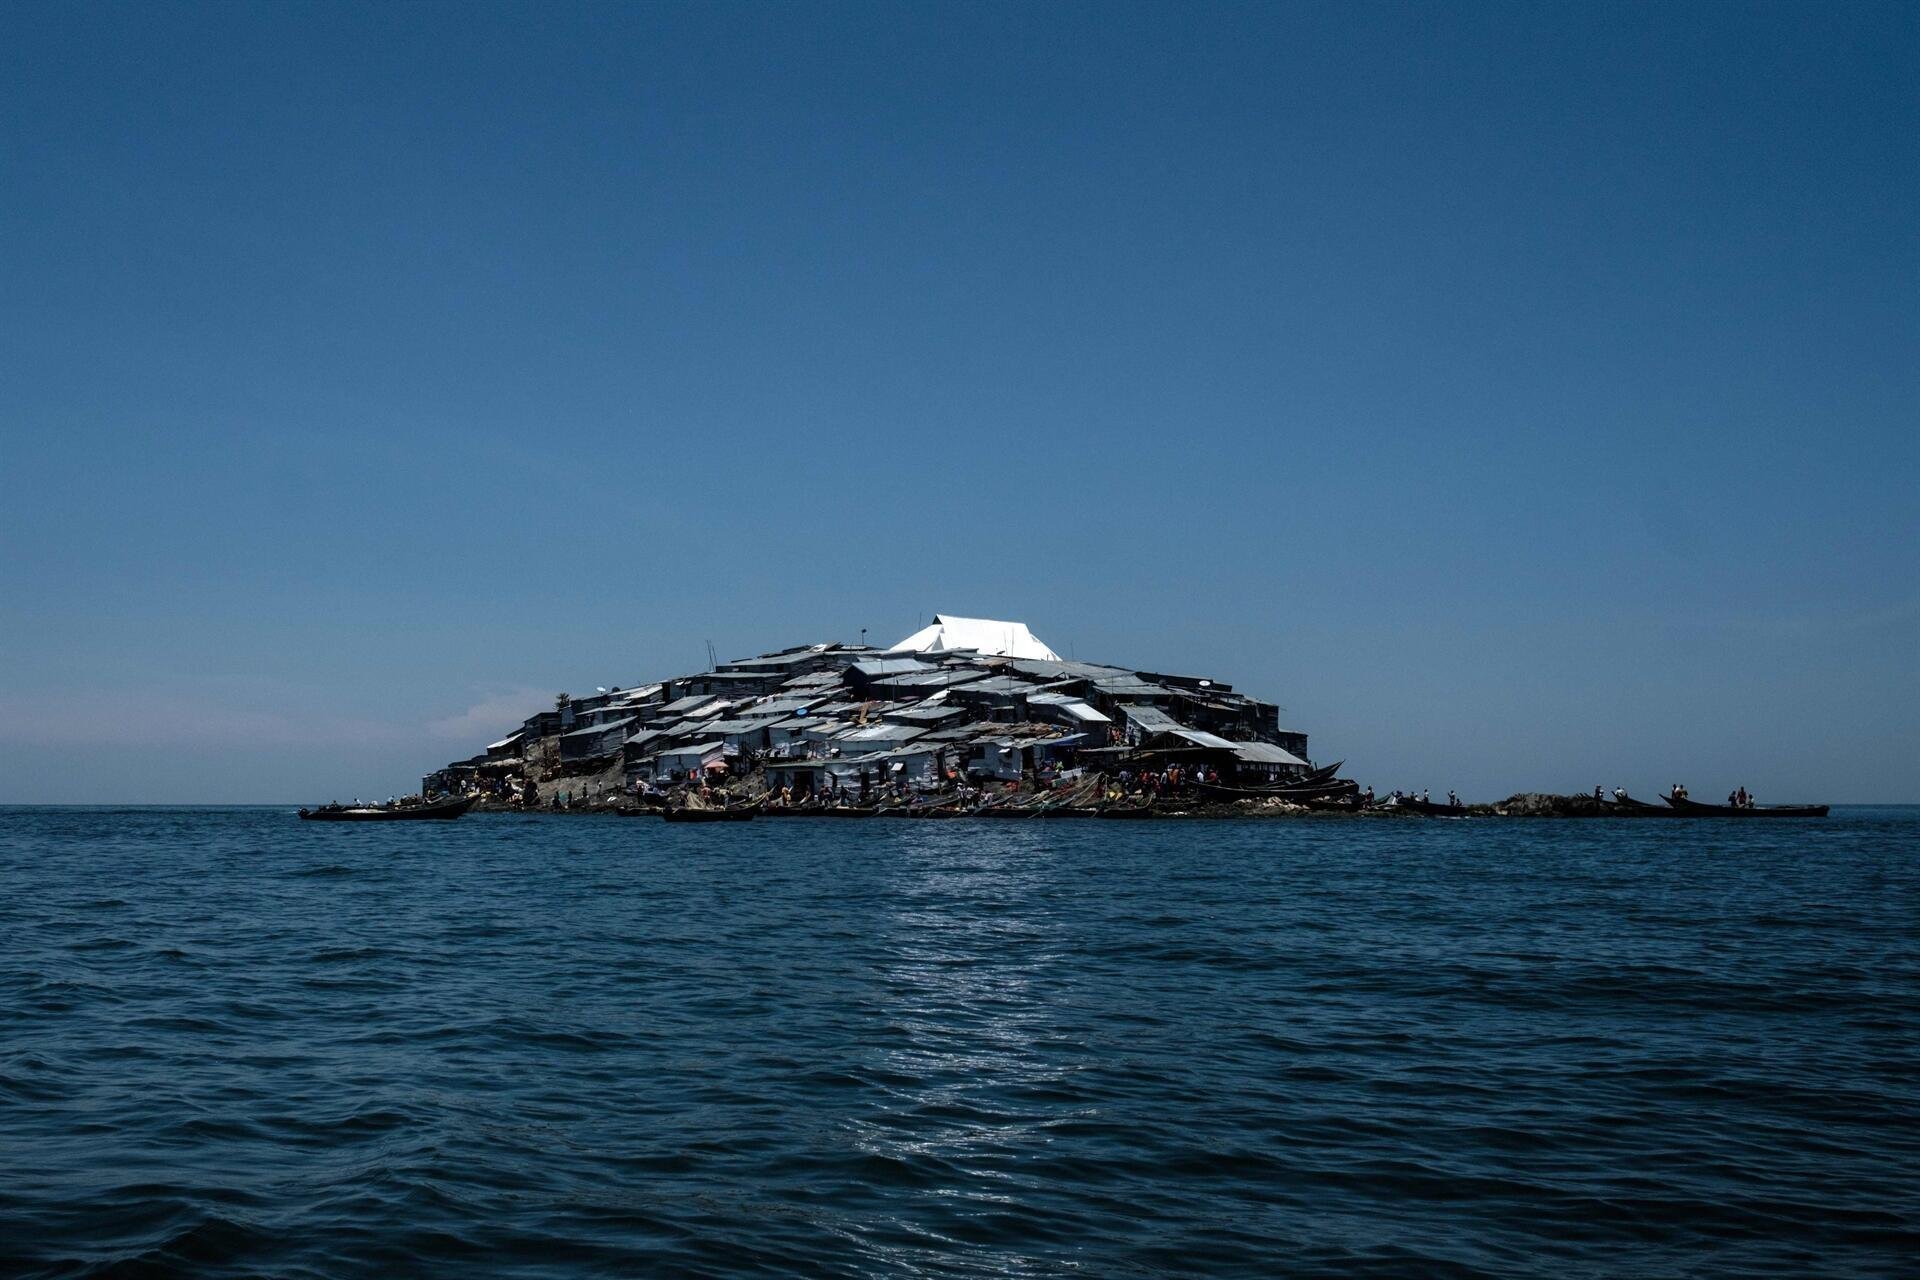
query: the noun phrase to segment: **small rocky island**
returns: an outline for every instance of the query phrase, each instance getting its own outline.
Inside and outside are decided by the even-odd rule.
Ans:
[[[1306,732],[1282,724],[1281,709],[1216,679],[1064,659],[1018,622],[936,615],[931,624],[887,648],[820,642],[717,664],[711,670],[575,697],[564,694],[479,755],[451,763],[423,779],[422,795],[472,796],[484,807],[597,808],[669,803],[703,806],[989,808],[1007,811],[1306,812],[1361,808],[1366,798],[1355,784],[1311,763]]]
[[[777,816],[1213,817],[1360,814],[1400,817],[1631,818],[1698,816],[1785,817],[1825,815],[1826,806],[1709,806],[1681,799],[1654,806],[1625,795],[1520,793],[1492,806],[1397,792],[1384,798],[1310,759],[1307,733],[1282,724],[1281,708],[1216,679],[1064,659],[1018,622],[936,615],[932,623],[887,648],[827,641],[712,665],[711,669],[577,698],[564,694],[485,751],[426,775],[414,814],[442,800],[479,808],[668,812],[685,820]]]

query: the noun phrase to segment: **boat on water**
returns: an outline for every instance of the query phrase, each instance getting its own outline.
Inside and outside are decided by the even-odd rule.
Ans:
[[[459,818],[476,804],[478,797],[461,797],[451,799],[413,804],[379,805],[345,805],[332,804],[310,808],[302,808],[297,811],[300,819],[312,821],[352,821],[446,820]]]
[[[874,813],[876,817],[914,819],[946,819],[965,816],[966,811],[957,804],[949,803],[932,803],[928,804],[909,804],[882,806]]]
[[[1653,804],[1624,795],[1620,795],[1605,803],[1604,809],[1619,816],[1642,817],[1670,817],[1679,816],[1678,811],[1673,808]]]
[[[866,818],[875,816],[881,811],[875,806],[791,806],[787,807],[768,807],[763,810],[761,816],[769,818]]]
[[[1462,818],[1469,815],[1464,804],[1436,803],[1410,796],[1401,796],[1393,801],[1389,807],[1407,810],[1424,816]]]
[[[663,815],[666,822],[715,822],[748,821],[756,815],[753,806],[705,808],[684,807],[665,810]]]
[[[1669,794],[1660,797],[1680,816],[1750,818],[1799,818],[1826,817],[1830,811],[1828,805],[1755,805],[1739,806],[1708,804]]]
[[[1150,805],[1128,806],[1110,805],[1099,809],[1096,816],[1102,819],[1151,819],[1155,813]]]

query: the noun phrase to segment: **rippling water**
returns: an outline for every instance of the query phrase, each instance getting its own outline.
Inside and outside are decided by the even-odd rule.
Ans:
[[[8,1275],[547,1276],[590,1274],[1648,1276],[1914,1275],[1920,1253],[1920,809],[1843,810],[1826,822],[759,823],[706,827],[556,816],[473,815],[454,824],[302,825],[286,810],[13,810],[0,810],[0,1272]]]

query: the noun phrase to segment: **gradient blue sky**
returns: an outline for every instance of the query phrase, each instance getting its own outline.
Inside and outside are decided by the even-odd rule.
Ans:
[[[565,690],[635,681],[814,638],[897,640],[935,611],[1017,618],[1077,656],[1216,675],[1272,699],[1363,780],[1471,795],[1687,780],[1700,795],[1749,784],[1763,799],[1920,800],[1920,10],[1910,5],[1262,6],[7,5],[0,30],[0,801],[284,801],[400,791]]]

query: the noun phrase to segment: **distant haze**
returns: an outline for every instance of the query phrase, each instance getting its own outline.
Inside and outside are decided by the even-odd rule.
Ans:
[[[1361,781],[1490,799],[1515,791],[1750,787],[1762,801],[1920,801],[1920,11],[1911,6],[269,6],[10,6],[0,75],[0,802],[303,801],[396,794],[567,692],[702,669],[710,640],[722,659],[817,640],[897,641],[938,612],[1022,620],[1062,655],[1221,678],[1270,701]]]

